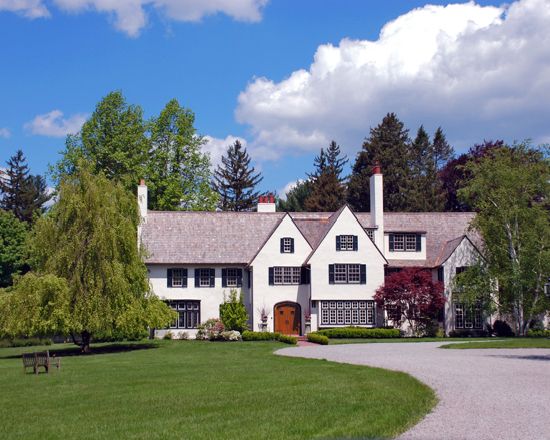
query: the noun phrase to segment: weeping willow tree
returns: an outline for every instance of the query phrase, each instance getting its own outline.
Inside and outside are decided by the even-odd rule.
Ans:
[[[139,217],[136,199],[120,185],[110,181],[102,174],[94,175],[86,164],[81,163],[76,172],[61,178],[58,201],[50,212],[36,223],[29,242],[32,258],[32,264],[37,276],[55,276],[57,280],[49,278],[50,288],[33,289],[48,292],[48,295],[30,295],[29,283],[40,281],[22,278],[3,297],[0,305],[8,314],[25,322],[50,319],[53,312],[57,317],[47,329],[51,331],[70,334],[84,352],[89,351],[92,334],[132,334],[150,327],[161,327],[167,325],[174,317],[172,311],[151,292],[146,268],[143,262],[143,251],[137,247],[137,228]],[[12,327],[4,324],[4,333],[34,334],[40,330],[40,325]],[[53,303],[50,312],[43,310],[47,303]],[[28,315],[40,311],[37,317]],[[27,310],[30,306],[35,312]],[[3,319],[12,322],[17,320]]]

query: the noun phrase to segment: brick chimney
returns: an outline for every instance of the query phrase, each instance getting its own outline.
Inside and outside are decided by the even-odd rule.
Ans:
[[[276,212],[276,207],[275,198],[273,194],[266,194],[268,195],[263,195],[259,196],[259,198],[257,206],[257,212],[263,212],[261,213],[272,212]]]
[[[370,208],[371,222],[372,226],[377,228],[374,232],[373,236],[375,244],[383,251],[384,247],[384,213],[383,190],[383,177],[380,164],[376,162],[373,167],[373,172],[370,178]]]

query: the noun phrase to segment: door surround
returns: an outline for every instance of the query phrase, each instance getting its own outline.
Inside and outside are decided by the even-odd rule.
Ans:
[[[291,301],[283,301],[274,305],[274,331],[284,334],[291,335],[302,335],[302,324],[301,307],[299,303]],[[283,318],[285,311],[290,312],[290,308],[294,308],[294,322],[286,324],[278,320]],[[288,331],[289,326],[293,331]],[[282,310],[283,314],[280,313]],[[289,315],[287,318],[291,317]]]

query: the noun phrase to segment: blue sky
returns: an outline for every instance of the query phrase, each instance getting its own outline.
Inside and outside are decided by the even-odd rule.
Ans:
[[[265,178],[261,189],[279,190],[309,172],[316,151],[334,138],[352,159],[361,146],[361,140],[386,112],[395,111],[413,132],[421,122],[431,131],[441,124],[458,151],[484,139],[504,138],[508,142],[532,137],[535,142],[548,142],[550,47],[549,43],[550,11],[546,0],[522,0],[500,8],[500,2],[481,1],[447,7],[448,2],[432,1],[429,7],[422,1],[344,0],[235,0],[233,7],[215,6],[203,12],[194,0],[137,0],[144,5],[136,10],[110,8],[99,10],[95,0],[0,0],[0,100],[0,165],[20,147],[25,152],[33,172],[42,173],[58,159],[66,131],[74,130],[93,110],[96,103],[111,90],[121,89],[129,102],[141,105],[147,117],[157,114],[168,100],[174,97],[195,112],[197,131],[214,139],[208,148],[215,161],[230,135],[243,138]],[[388,29],[385,36],[379,36],[384,25]]]

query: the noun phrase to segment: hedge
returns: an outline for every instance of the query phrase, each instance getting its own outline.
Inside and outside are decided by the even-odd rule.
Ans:
[[[539,338],[540,337],[549,337],[550,339],[550,330],[528,330],[527,335],[527,337]]]
[[[307,340],[310,342],[319,344],[324,345],[328,345],[329,341],[329,337],[316,333],[309,333],[307,336]]]
[[[292,336],[284,335],[280,334],[282,335],[279,335],[278,339],[280,342],[292,345],[296,345],[298,340],[297,338]]]
[[[397,338],[401,337],[401,333],[399,329],[377,328],[343,327],[345,328],[335,328],[320,330],[316,333],[332,339],[355,338]]]
[[[51,339],[47,338],[16,338],[12,339],[0,339],[0,348],[19,347],[39,346],[44,345],[51,345],[52,343]]]
[[[242,341],[258,341],[275,340],[279,340],[280,334],[281,333],[265,332],[243,331],[242,336]]]

